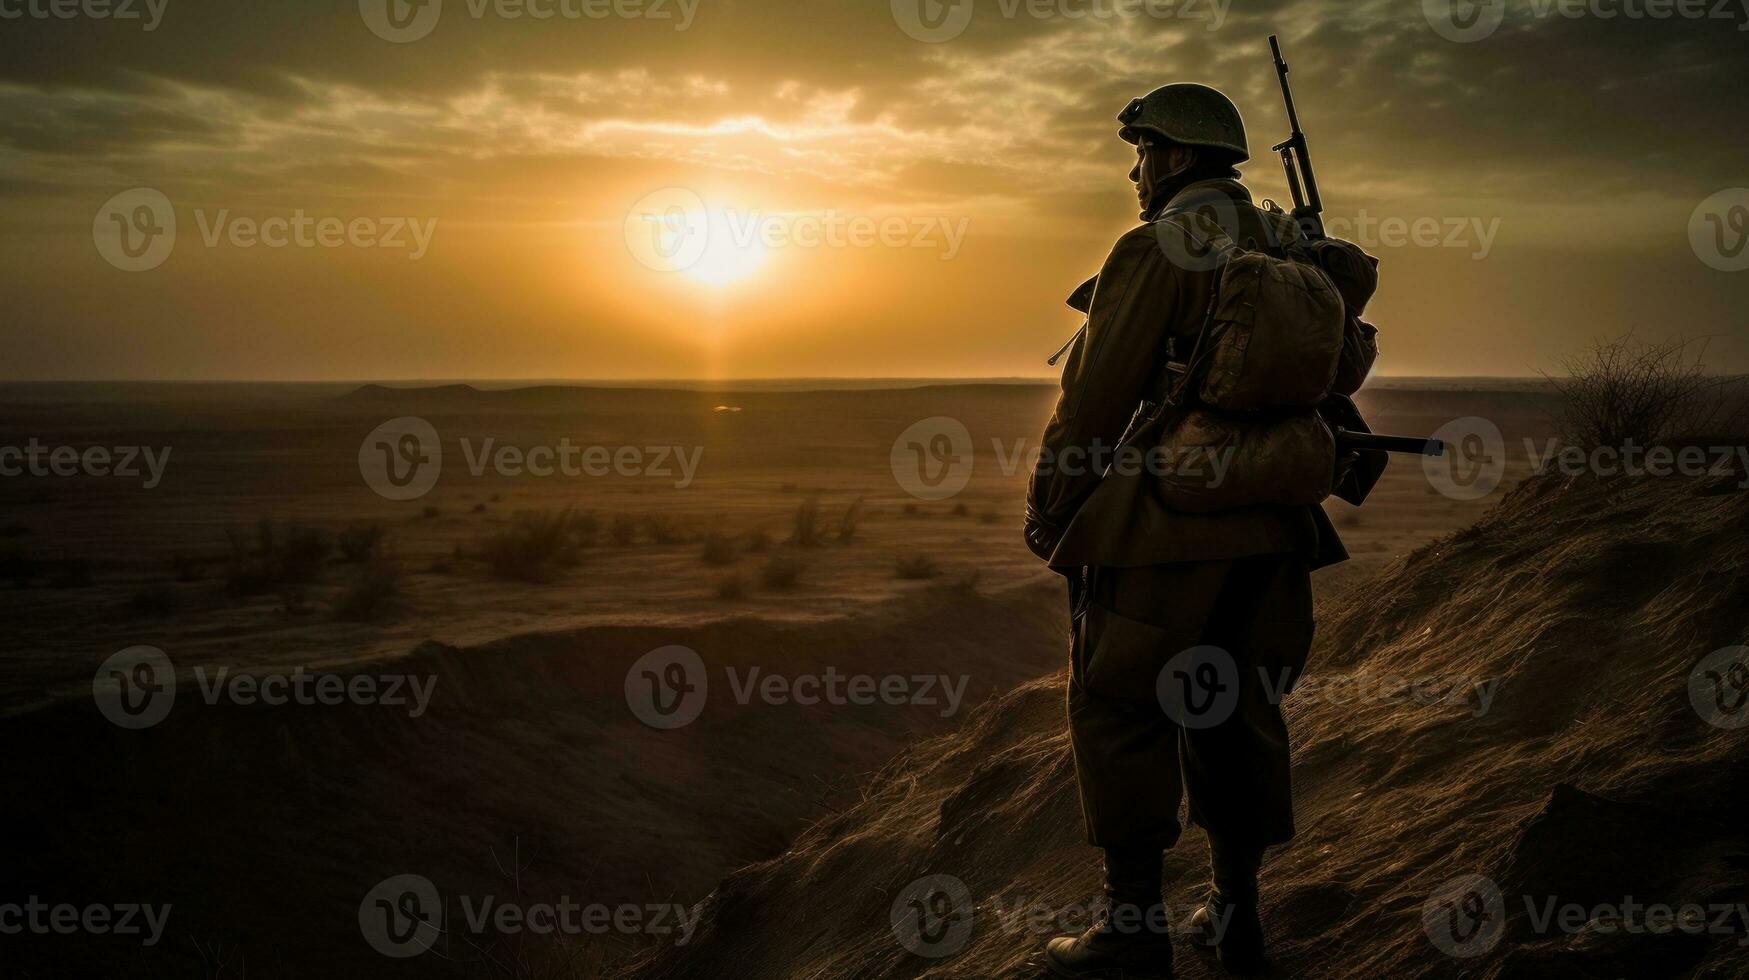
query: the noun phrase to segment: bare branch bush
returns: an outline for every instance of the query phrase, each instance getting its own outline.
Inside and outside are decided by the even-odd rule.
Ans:
[[[1588,353],[1563,361],[1565,376],[1543,375],[1563,398],[1553,420],[1564,442],[1581,448],[1651,446],[1679,438],[1740,431],[1745,418],[1740,378],[1709,374],[1705,369],[1705,338],[1682,338],[1666,341],[1645,341],[1629,333],[1616,339],[1594,341]]]

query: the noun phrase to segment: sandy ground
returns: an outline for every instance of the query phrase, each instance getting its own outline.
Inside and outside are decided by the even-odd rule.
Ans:
[[[588,975],[650,937],[625,933],[585,944],[584,967],[505,973],[502,948],[458,943],[444,959],[384,959],[360,938],[359,897],[384,876],[417,870],[451,894],[502,892],[520,854],[529,858],[513,889],[610,901],[696,902],[735,867],[781,854],[804,827],[862,800],[873,772],[919,738],[953,730],[976,705],[1056,669],[1062,658],[1061,590],[1018,540],[1027,453],[1055,397],[1046,384],[980,384],[870,390],[390,389],[371,386],[35,385],[0,388],[0,446],[169,447],[162,478],[82,475],[0,478],[0,613],[10,625],[0,665],[0,738],[12,748],[7,785],[38,788],[14,804],[13,890],[176,900],[175,934],[155,948],[50,937],[16,960],[43,970],[182,972],[253,976]],[[794,677],[836,671],[907,677],[944,672],[966,684],[959,710],[720,703],[680,731],[653,730],[628,712],[627,683],[644,653],[676,643],[697,651],[710,674],[756,667]],[[1319,574],[1320,602],[1332,602],[1432,539],[1475,521],[1500,495],[1462,501],[1437,491],[1416,461],[1397,461],[1363,510],[1330,504],[1354,561]],[[1507,487],[1528,471],[1519,439],[1544,435],[1546,396],[1534,385],[1384,383],[1362,400],[1375,430],[1425,434],[1460,416],[1487,416],[1507,434]],[[295,668],[351,676],[393,674],[435,683],[428,710],[203,703],[202,677],[280,674]],[[162,649],[176,664],[179,697],[168,721],[139,733],[111,726],[93,708],[92,677],[105,657],[141,643]],[[672,447],[699,460],[689,479],[669,451],[664,474],[586,476],[470,473],[468,455],[490,438],[496,446]],[[421,417],[441,435],[444,459],[434,487],[418,498],[392,501],[372,489],[358,460],[365,437],[389,418]],[[908,493],[891,461],[895,439],[917,421],[955,418],[971,435],[974,463],[965,489],[943,500]],[[330,549],[299,580],[238,589],[237,556],[259,565],[263,519],[282,552],[295,529],[384,528],[377,559],[352,563]],[[533,514],[592,513],[598,528],[573,561],[508,578],[489,561],[493,540]],[[362,617],[344,609],[384,566],[399,570],[395,593]],[[794,544],[799,511],[816,514],[819,542]],[[794,584],[767,582],[767,567],[785,561],[800,569]]]
[[[1055,398],[1048,385],[941,386],[880,391],[730,392],[619,389],[403,390],[284,385],[13,385],[0,390],[0,446],[144,447],[170,453],[157,486],[142,476],[23,476],[0,479],[0,613],[12,627],[0,668],[0,711],[80,695],[98,661],[135,643],[159,646],[183,669],[204,663],[241,669],[338,664],[405,653],[426,639],[468,646],[505,636],[602,624],[694,624],[739,614],[783,621],[816,620],[928,586],[895,575],[897,560],[920,555],[950,577],[976,572],[984,586],[1004,587],[1038,574],[1018,538],[1027,456]],[[366,622],[345,621],[334,612],[358,572],[332,554],[315,580],[242,596],[227,594],[224,577],[231,533],[251,543],[261,520],[320,527],[332,535],[354,526],[382,523],[402,589],[394,608]],[[1490,502],[1453,500],[1434,490],[1414,459],[1397,461],[1361,514],[1335,500],[1329,507],[1356,560],[1323,577],[1334,587],[1478,516]],[[630,544],[614,545],[606,529],[578,566],[544,583],[501,580],[480,559],[483,543],[522,513],[568,508],[638,523]],[[1463,415],[1484,414],[1508,432],[1508,487],[1526,470],[1519,439],[1544,433],[1541,398],[1534,390],[1450,392],[1406,383],[1364,397],[1375,430],[1422,434]],[[537,476],[470,472],[468,454],[493,446],[675,447],[698,461],[690,482],[672,458],[640,457],[671,475]],[[427,418],[441,437],[445,454],[437,484],[417,500],[390,501],[373,492],[359,472],[358,446],[378,424],[400,415]],[[911,424],[933,416],[961,420],[972,438],[977,458],[967,487],[949,500],[917,500],[896,481],[889,458],[894,440]],[[716,530],[739,540],[762,531],[778,546],[792,533],[796,510],[814,498],[828,543],[800,554],[805,567],[796,588],[775,592],[758,587],[764,553],[713,568],[701,561],[701,537]],[[851,541],[837,541],[836,524],[860,499],[860,518]],[[718,599],[718,583],[737,574],[748,581],[745,597]],[[76,587],[53,587],[66,568],[83,565]]]

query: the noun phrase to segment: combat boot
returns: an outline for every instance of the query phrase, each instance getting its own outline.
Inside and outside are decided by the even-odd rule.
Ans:
[[[1106,908],[1093,925],[1079,935],[1054,938],[1046,946],[1046,963],[1051,975],[1080,980],[1173,980],[1173,954],[1163,904],[1160,849],[1146,848],[1133,851],[1106,850]]]
[[[1211,835],[1210,852],[1213,883],[1209,899],[1192,916],[1188,929],[1193,941],[1200,947],[1214,951],[1227,972],[1242,974],[1261,971],[1266,965],[1265,944],[1259,909],[1258,873],[1264,849],[1223,841]]]

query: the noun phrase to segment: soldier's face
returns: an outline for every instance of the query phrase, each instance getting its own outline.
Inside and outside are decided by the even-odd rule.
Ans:
[[[1135,185],[1140,208],[1145,212],[1158,203],[1157,196],[1172,178],[1182,172],[1190,165],[1193,155],[1188,148],[1159,139],[1142,138],[1136,145],[1136,162],[1130,173],[1130,179]]]

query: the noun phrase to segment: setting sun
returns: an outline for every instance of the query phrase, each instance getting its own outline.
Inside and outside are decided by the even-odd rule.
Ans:
[[[627,213],[625,225],[626,244],[637,261],[658,272],[683,274],[689,279],[718,287],[743,280],[762,265],[768,251],[759,236],[760,219],[756,213],[706,206],[701,196],[685,188],[668,188],[646,195]]]

